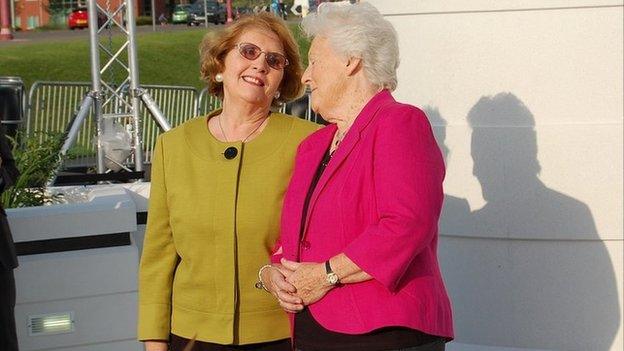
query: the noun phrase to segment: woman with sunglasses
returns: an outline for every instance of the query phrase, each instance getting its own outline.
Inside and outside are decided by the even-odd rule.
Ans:
[[[297,146],[305,137],[318,128],[316,124],[274,112],[270,108],[298,97],[302,91],[300,59],[296,42],[281,19],[268,12],[242,18],[216,34],[207,35],[200,46],[201,76],[208,84],[210,93],[222,98],[222,108],[201,117],[193,119],[159,136],[152,165],[149,213],[140,268],[138,337],[149,351],[182,350],[192,339],[196,339],[194,351],[253,350],[290,351],[288,319],[278,304],[271,296],[255,288],[258,267],[268,261],[272,247],[279,233],[279,221],[283,195],[292,171]]]
[[[392,25],[369,3],[346,5],[323,3],[317,13],[305,18],[301,24],[305,33],[313,38],[309,53],[309,65],[302,78],[311,90],[312,108],[331,124],[307,138],[299,147],[294,172],[284,200],[280,243],[272,259],[282,267],[263,269],[260,274],[262,284],[277,297],[282,307],[292,313],[295,348],[302,351],[441,351],[453,336],[451,305],[445,289],[437,258],[438,223],[443,197],[444,164],[426,116],[419,108],[395,101],[391,93],[396,87],[399,56],[397,36]]]

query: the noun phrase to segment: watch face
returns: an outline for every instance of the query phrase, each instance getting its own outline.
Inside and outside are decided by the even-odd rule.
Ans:
[[[335,273],[331,273],[327,275],[328,282],[333,285],[335,285],[338,281],[339,280],[337,275]]]

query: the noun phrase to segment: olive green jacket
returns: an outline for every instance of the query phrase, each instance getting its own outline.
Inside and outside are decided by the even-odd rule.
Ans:
[[[289,337],[289,326],[286,314],[271,295],[254,287],[259,267],[269,262],[269,255],[278,236],[282,201],[293,167],[297,145],[320,126],[282,114],[273,113],[261,134],[246,144],[240,142],[224,143],[219,141],[208,131],[207,120],[210,116],[193,119],[159,136],[153,157],[148,218],[139,275],[139,295],[138,340],[168,340],[170,332],[179,336],[220,344],[245,344],[271,341]],[[235,158],[227,159],[223,153],[230,147],[237,149]]]

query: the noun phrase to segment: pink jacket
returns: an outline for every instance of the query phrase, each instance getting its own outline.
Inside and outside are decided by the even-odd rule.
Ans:
[[[290,260],[305,262],[322,262],[339,253],[344,253],[362,269],[374,278],[370,281],[333,288],[324,298],[309,306],[313,317],[326,329],[342,333],[359,334],[389,326],[404,326],[435,335],[453,338],[451,306],[442,279],[437,259],[438,223],[443,197],[444,163],[425,114],[416,107],[396,102],[388,91],[384,90],[370,100],[355,121],[321,177],[311,198],[303,238],[299,239],[303,204],[314,174],[336,131],[336,125],[330,125],[309,136],[298,148],[294,172],[284,200],[280,239],[276,247],[283,247],[272,258],[275,263],[283,256]]]

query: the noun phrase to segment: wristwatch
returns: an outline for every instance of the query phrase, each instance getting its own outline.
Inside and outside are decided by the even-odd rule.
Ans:
[[[331,285],[335,285],[339,283],[339,278],[336,273],[333,272],[328,259],[325,263],[326,272],[326,276],[327,282]]]

